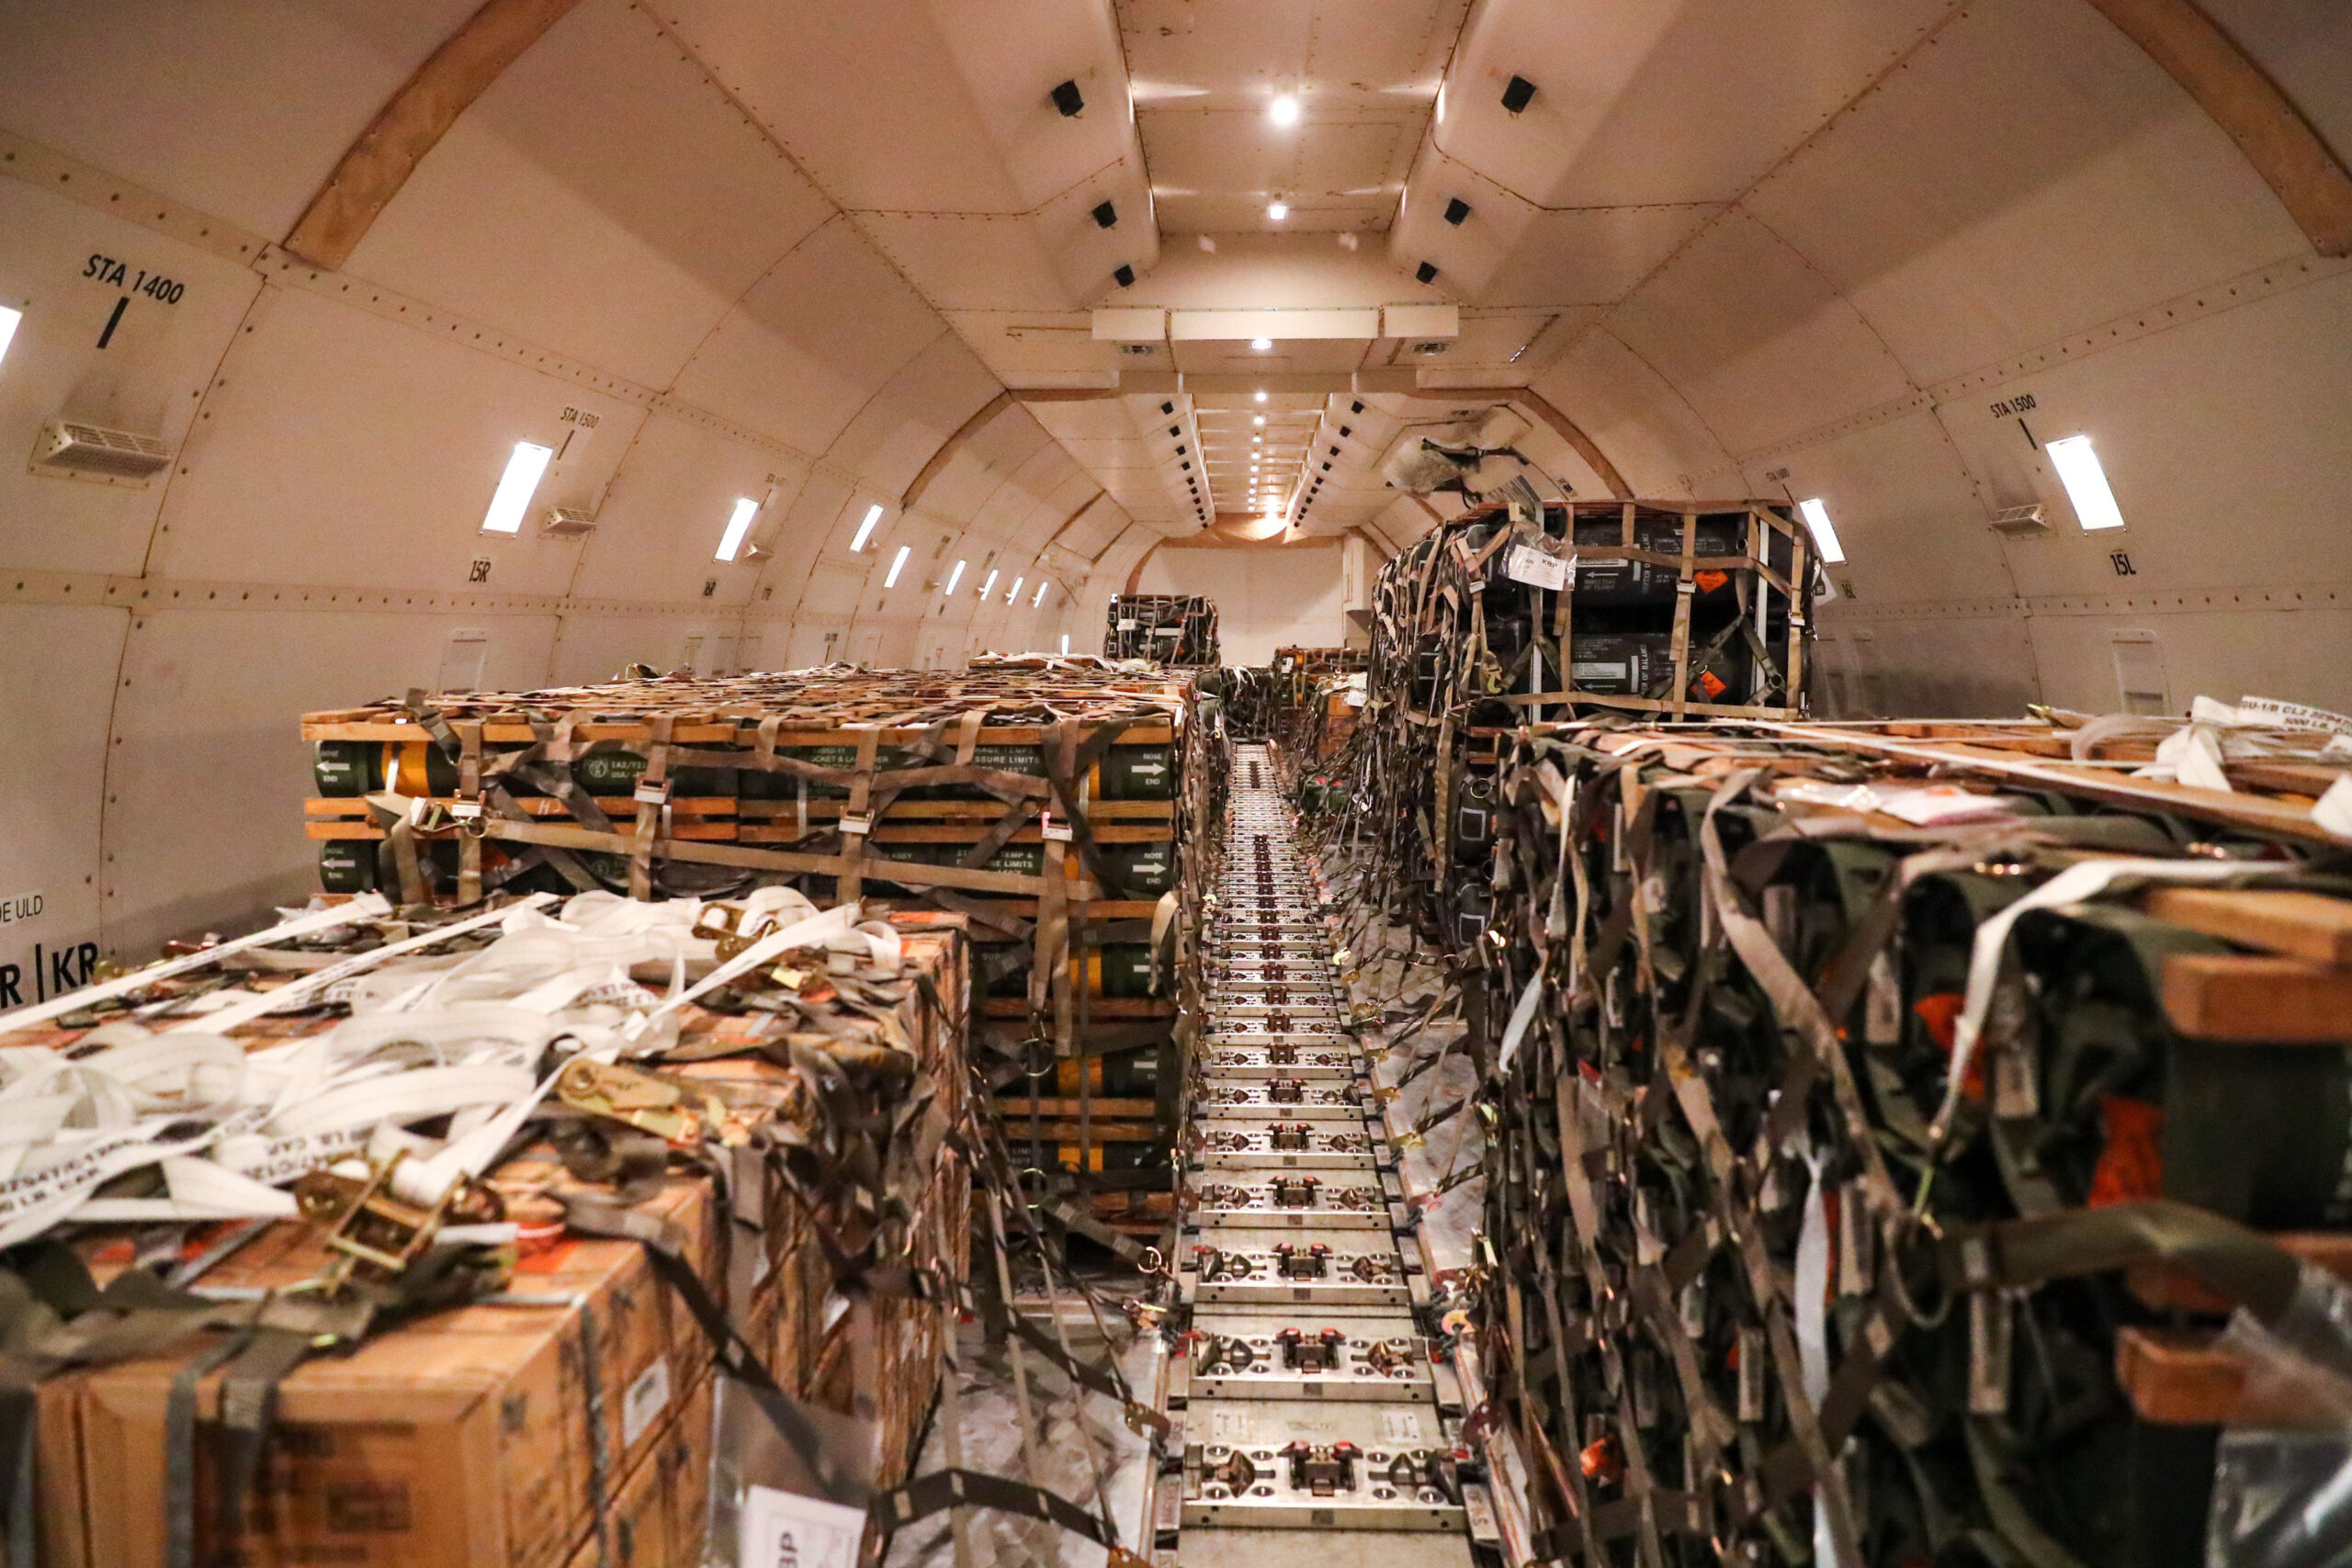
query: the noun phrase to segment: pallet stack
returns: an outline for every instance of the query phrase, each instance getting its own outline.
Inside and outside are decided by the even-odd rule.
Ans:
[[[320,794],[305,808],[329,891],[378,887],[401,901],[467,902],[492,888],[602,886],[644,898],[749,882],[788,882],[819,898],[950,909],[969,918],[978,951],[974,1044],[994,1082],[1018,1100],[1011,1134],[1040,1172],[1097,1173],[1162,1167],[1173,1125],[1173,987],[1153,976],[1153,923],[1164,899],[1182,897],[1212,738],[1193,721],[1183,682],[1091,660],[986,660],[963,675],[827,669],[716,680],[675,678],[370,705],[305,715],[302,734],[317,747]],[[1097,1203],[1141,1227],[1159,1223],[1121,1194]]]
[[[1285,647],[1278,649],[1271,669],[1274,679],[1273,715],[1268,732],[1293,763],[1312,767],[1337,758],[1352,728],[1356,711],[1346,700],[1347,692],[1361,689],[1370,653],[1363,649]]]
[[[2268,1554],[2283,1539],[2352,1540],[2352,1518],[2328,1490],[2344,1450],[2344,1409],[2320,1397],[2352,1364],[2352,854],[2313,803],[2352,770],[2313,736],[2238,734],[2224,790],[2130,776],[2099,755],[2154,747],[2151,726],[2063,716],[2011,725],[1534,727],[1515,735],[1497,777],[1489,883],[1495,937],[1472,950],[1464,1009],[1492,1121],[1485,1232],[1497,1255],[1478,1327],[1499,1394],[1492,1444],[1533,1493],[1526,1559],[1772,1563],[2000,1561],[2170,1565],[2320,1559]]]
[[[1423,936],[1448,950],[1467,949],[1487,928],[1485,861],[1490,846],[1496,774],[1509,734],[1521,724],[1609,714],[1787,720],[1804,716],[1811,601],[1818,568],[1805,534],[1782,504],[1759,502],[1527,504],[1486,505],[1438,527],[1385,565],[1375,588],[1368,689],[1344,771],[1358,835],[1376,846],[1367,873],[1389,884],[1378,901],[1403,911]]]
[[[877,1013],[839,1013],[821,1030],[794,1013],[742,1005],[756,987],[741,984],[684,1008],[666,1062],[642,1058],[631,1070],[724,1110],[723,1125],[668,1138],[548,1100],[480,1184],[521,1227],[514,1243],[475,1247],[462,1263],[464,1289],[380,1314],[356,1346],[256,1372],[247,1337],[214,1331],[85,1346],[85,1367],[53,1375],[38,1387],[39,1561],[69,1568],[162,1568],[174,1562],[486,1568],[700,1568],[707,1515],[715,1346],[646,1246],[567,1213],[562,1201],[585,1198],[662,1232],[775,1381],[798,1398],[874,1420],[878,1485],[903,1483],[915,1459],[967,1269],[972,1173],[951,1147],[917,1156],[885,1132],[870,1177],[889,1184],[880,1250],[910,1283],[843,1276],[842,1237],[854,1235],[865,1208],[787,1188],[775,1167],[747,1158],[760,1137],[789,1133],[795,1147],[815,1151],[860,1133],[830,1120],[842,1094],[780,1063],[826,1057],[876,1101],[860,1111],[886,1130],[899,1122],[898,1094],[922,1093],[943,1125],[967,1122],[966,1045],[957,1029],[969,992],[969,952],[960,918],[911,912],[894,919],[903,960],[894,976],[843,968],[834,983],[901,998]],[[159,1313],[191,1290],[233,1317],[247,1303],[334,1302],[320,1285],[349,1259],[328,1246],[329,1222],[316,1218],[74,1224],[51,1235],[113,1298]],[[71,1050],[94,1028],[134,1019],[159,1030],[408,936],[415,920],[367,920],[338,929],[333,944],[271,947],[0,1038],[21,1063],[41,1048]],[[339,1027],[339,1011],[313,1007],[238,1023],[227,1038],[270,1054]],[[424,947],[372,973],[394,986],[447,964]],[[867,1032],[906,1058],[913,1083],[870,1076]],[[592,1168],[606,1139],[639,1138],[626,1174]],[[53,1291],[70,1266],[50,1258],[40,1275],[17,1258],[37,1291]],[[479,952],[482,933],[452,939],[457,953]]]
[[[1159,664],[1182,667],[1216,666],[1220,660],[1216,604],[1202,595],[1129,594],[1113,597],[1107,610],[1103,656],[1115,660],[1142,660]]]

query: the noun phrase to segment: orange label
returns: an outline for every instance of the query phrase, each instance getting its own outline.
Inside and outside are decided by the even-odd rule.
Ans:
[[[2119,1096],[2106,1096],[2099,1102],[2106,1141],[2093,1171],[2086,1205],[2096,1208],[2160,1198],[2164,1180],[2160,1139],[2163,1118],[2161,1107],[2148,1101]]]
[[[1702,570],[1693,574],[1693,581],[1700,592],[1712,594],[1723,588],[1729,581],[1728,573],[1718,570]]]
[[[1949,1057],[1954,1049],[1957,1020],[1964,1005],[1964,996],[1955,991],[1923,996],[1914,1005],[1914,1011],[1927,1028],[1935,1044]],[[1962,1097],[1973,1103],[1984,1099],[1984,1055],[1980,1052],[1974,1055],[1962,1085]]]
[[[1724,692],[1727,688],[1726,684],[1712,671],[1702,671],[1694,683],[1704,699],[1712,701]]]

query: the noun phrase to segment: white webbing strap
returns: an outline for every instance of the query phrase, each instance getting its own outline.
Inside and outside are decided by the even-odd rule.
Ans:
[[[552,900],[555,895],[537,892],[514,906],[504,907],[418,933],[414,936],[363,953],[220,1010],[176,1025],[176,1030],[225,1034],[240,1025],[276,1010],[287,1010],[305,1004],[315,995],[339,981],[371,970],[389,959],[426,948],[451,938],[506,919],[514,908],[536,908]]]
[[[116,997],[143,989],[162,980],[210,966],[224,957],[256,947],[265,947],[389,913],[391,906],[380,895],[368,892],[343,905],[302,914],[266,929],[112,979],[83,987],[46,1001],[0,1014],[0,1032],[24,1029]]]
[[[1950,1131],[1990,1007],[2012,929],[2020,917],[2035,910],[2086,902],[2125,888],[2157,883],[2213,883],[2252,880],[2292,869],[2282,864],[2205,860],[2112,859],[2086,862],[2071,866],[1984,920],[1974,932],[1962,1009],[1957,1020],[1945,1093],[1929,1130],[1931,1142],[1939,1144]]]

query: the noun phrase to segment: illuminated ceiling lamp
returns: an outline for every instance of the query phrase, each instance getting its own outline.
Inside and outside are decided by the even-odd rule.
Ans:
[[[1296,125],[1301,118],[1301,107],[1297,98],[1292,95],[1284,94],[1276,96],[1269,102],[1267,113],[1269,120],[1277,127],[1287,128]]]

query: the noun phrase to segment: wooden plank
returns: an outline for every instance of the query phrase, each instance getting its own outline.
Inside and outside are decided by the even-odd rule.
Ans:
[[[386,719],[360,721],[321,721],[306,714],[300,728],[303,740],[350,739],[423,744],[428,739],[420,726]],[[673,743],[685,746],[750,746],[757,731],[755,723],[678,724],[673,733]],[[601,740],[650,742],[650,721],[583,723],[573,731],[576,743]],[[844,727],[780,731],[779,747],[813,747],[848,744],[855,732]],[[990,725],[981,730],[981,744],[1042,745],[1048,730],[1037,725]],[[485,743],[526,747],[535,739],[527,721],[488,719],[482,722]],[[1127,727],[1115,745],[1167,745],[1173,740],[1172,728],[1165,723],[1147,721]],[[883,727],[878,733],[883,746],[907,746],[929,738],[924,728]],[[1081,737],[1091,722],[1080,719]]]
[[[2289,889],[2174,887],[2151,890],[2141,906],[2148,915],[2234,943],[2324,964],[2352,964],[2352,900]]]
[[[2274,1378],[2248,1387],[2248,1360],[2216,1345],[2211,1331],[2125,1327],[2117,1335],[2116,1376],[2139,1418],[2152,1424],[2176,1426],[2219,1426],[2235,1419],[2264,1427],[2309,1429],[2335,1425],[2324,1397],[2298,1393]]]
[[[842,856],[762,850],[735,843],[673,841],[657,847],[656,857],[688,863],[837,876],[847,867]],[[874,880],[913,887],[942,886],[987,893],[1041,896],[1045,885],[1042,877],[876,859],[863,863],[863,874]],[[602,833],[567,824],[492,820],[485,826],[486,836],[508,840],[620,854],[628,854],[632,840],[617,834]],[[1101,891],[1091,882],[1077,883],[1069,897],[1089,897]]]
[[[1093,1113],[1099,1117],[1131,1120],[1156,1120],[1157,1101],[1145,1098],[1099,1098],[1091,1100]],[[1073,1098],[1042,1097],[1037,1102],[1040,1115],[1047,1117],[1069,1118],[1077,1115],[1079,1100]],[[994,1102],[1001,1108],[1017,1108],[1024,1116],[1030,1104],[1025,1094],[1013,1093],[998,1097]]]
[[[2277,955],[2176,954],[2165,960],[2162,981],[2163,1006],[2174,1028],[2184,1034],[2206,1040],[2255,1043],[2352,1043],[2352,969],[2314,964],[2301,959]]]
[[[1159,1145],[1170,1141],[1170,1134],[1151,1122],[1109,1123],[1098,1117],[1091,1122],[1091,1138],[1081,1138],[1082,1124],[1076,1121],[1047,1121],[1040,1123],[1037,1136],[1040,1142],[1074,1145],[1088,1142],[1096,1145],[1108,1143]],[[1026,1100],[1015,1096],[998,1100],[999,1113],[1006,1119],[1007,1131],[1016,1143],[1028,1138],[1031,1131],[1026,1116]]]
[[[2152,1311],[2190,1313],[2225,1317],[2236,1305],[2207,1291],[2192,1275],[2159,1262],[2130,1266],[2125,1276],[2127,1286],[2137,1300]],[[2301,1260],[2352,1285],[2352,1233],[2279,1233],[2266,1235],[2266,1239]]]
[[[2034,784],[2132,808],[2157,811],[2340,847],[2343,842],[2312,821],[2309,805],[2178,784],[2165,781],[2122,777],[2112,770],[2025,760],[1989,748],[1954,742],[1907,742],[1873,736],[1856,728],[1773,721],[1757,723],[1758,731],[1818,745],[1953,766],[1989,776]]]

